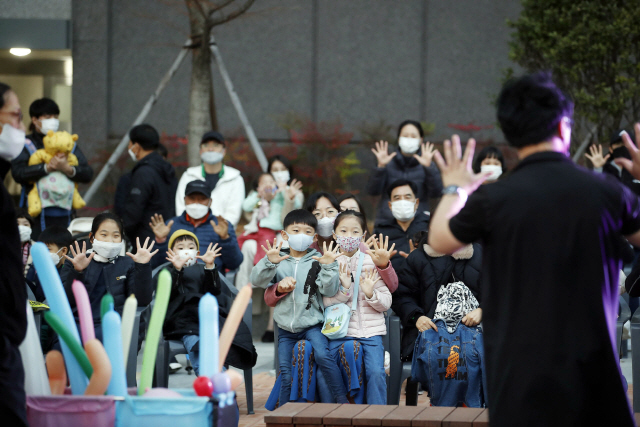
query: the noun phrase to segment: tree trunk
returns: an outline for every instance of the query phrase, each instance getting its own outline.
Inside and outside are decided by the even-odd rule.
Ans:
[[[186,0],[190,21],[192,44],[192,69],[191,76],[189,118],[188,141],[188,158],[190,166],[200,165],[199,146],[200,140],[203,134],[212,129],[217,129],[217,122],[213,97],[213,88],[211,68],[211,53],[208,42],[211,29],[208,25],[200,7],[197,3],[200,0]]]

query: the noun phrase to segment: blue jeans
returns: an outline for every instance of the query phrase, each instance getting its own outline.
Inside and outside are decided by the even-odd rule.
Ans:
[[[339,357],[340,350],[345,343],[354,342],[359,343],[362,354],[362,363],[363,363],[366,393],[366,404],[386,405],[387,401],[387,391],[386,374],[384,368],[384,348],[382,342],[382,336],[374,336],[369,338],[359,338],[347,337],[330,341],[330,348],[335,362],[339,365],[341,370],[346,381],[354,382],[355,376],[353,370],[358,368],[354,358],[350,357],[353,353],[353,346],[345,346],[345,357]],[[353,384],[348,388],[351,390],[356,390],[357,386]],[[361,373],[358,372],[357,378],[361,378]],[[355,366],[345,366],[350,364],[349,362]]]
[[[313,347],[315,360],[334,398],[337,403],[348,403],[346,396],[346,390],[342,381],[340,371],[336,369],[336,364],[330,353],[328,340],[321,332],[321,325],[316,325],[297,333],[292,333],[278,327],[278,352],[280,368],[280,374],[282,383],[279,400],[281,406],[289,401],[291,393],[291,385],[292,377],[291,373],[292,361],[292,352],[295,344],[300,340],[305,340],[310,341]]]
[[[200,375],[199,374],[199,349],[193,350],[194,346],[199,342],[199,335],[184,335],[182,339],[183,344],[189,355],[189,359],[192,367],[193,367],[196,376]]]
[[[433,406],[458,406],[463,403],[470,407],[484,407],[486,403],[486,388],[484,384],[484,371],[483,362],[484,356],[483,337],[480,327],[470,327],[460,324],[453,334],[448,333],[445,324],[442,320],[437,320],[438,331],[430,329],[419,335],[415,345],[412,365],[411,376],[422,384],[424,388],[429,390],[430,400]]]

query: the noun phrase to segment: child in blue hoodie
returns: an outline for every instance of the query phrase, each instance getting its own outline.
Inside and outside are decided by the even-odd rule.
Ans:
[[[291,357],[294,346],[299,340],[308,340],[313,346],[315,359],[337,403],[348,403],[346,392],[340,373],[333,359],[330,355],[328,339],[321,333],[324,309],[322,297],[335,295],[339,287],[339,271],[336,259],[340,254],[338,247],[325,246],[323,255],[309,247],[317,238],[316,232],[317,220],[309,211],[298,209],[290,212],[284,219],[282,234],[283,240],[288,241],[290,249],[281,249],[282,244],[278,245],[266,242],[266,256],[258,262],[251,272],[251,283],[257,287],[266,288],[275,283],[279,283],[275,295],[279,298],[274,311],[274,319],[278,328],[278,352],[280,365],[281,385],[279,403],[280,407],[288,401],[291,393]]]

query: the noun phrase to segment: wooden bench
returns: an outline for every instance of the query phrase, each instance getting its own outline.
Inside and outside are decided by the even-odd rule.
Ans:
[[[267,427],[339,427],[348,426],[377,427],[489,427],[488,410],[480,408],[424,407],[383,405],[368,405],[292,403],[288,403],[263,417]]]

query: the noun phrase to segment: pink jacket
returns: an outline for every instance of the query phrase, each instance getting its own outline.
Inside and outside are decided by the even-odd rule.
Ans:
[[[383,335],[387,334],[384,313],[390,308],[392,301],[391,293],[381,278],[375,283],[372,298],[368,299],[360,286],[359,291],[357,309],[351,316],[348,328],[347,336],[357,338],[366,338],[379,335]],[[324,306],[327,307],[339,303],[344,303],[351,307],[353,290],[356,285],[352,284],[351,288],[347,290],[341,286],[337,293],[332,297],[323,297]],[[337,260],[340,265],[349,264],[350,268],[354,275],[358,265],[359,251],[355,255],[350,258],[345,255],[338,256]],[[372,258],[367,254],[365,254],[361,276],[361,281],[365,272],[368,272],[375,268]]]

